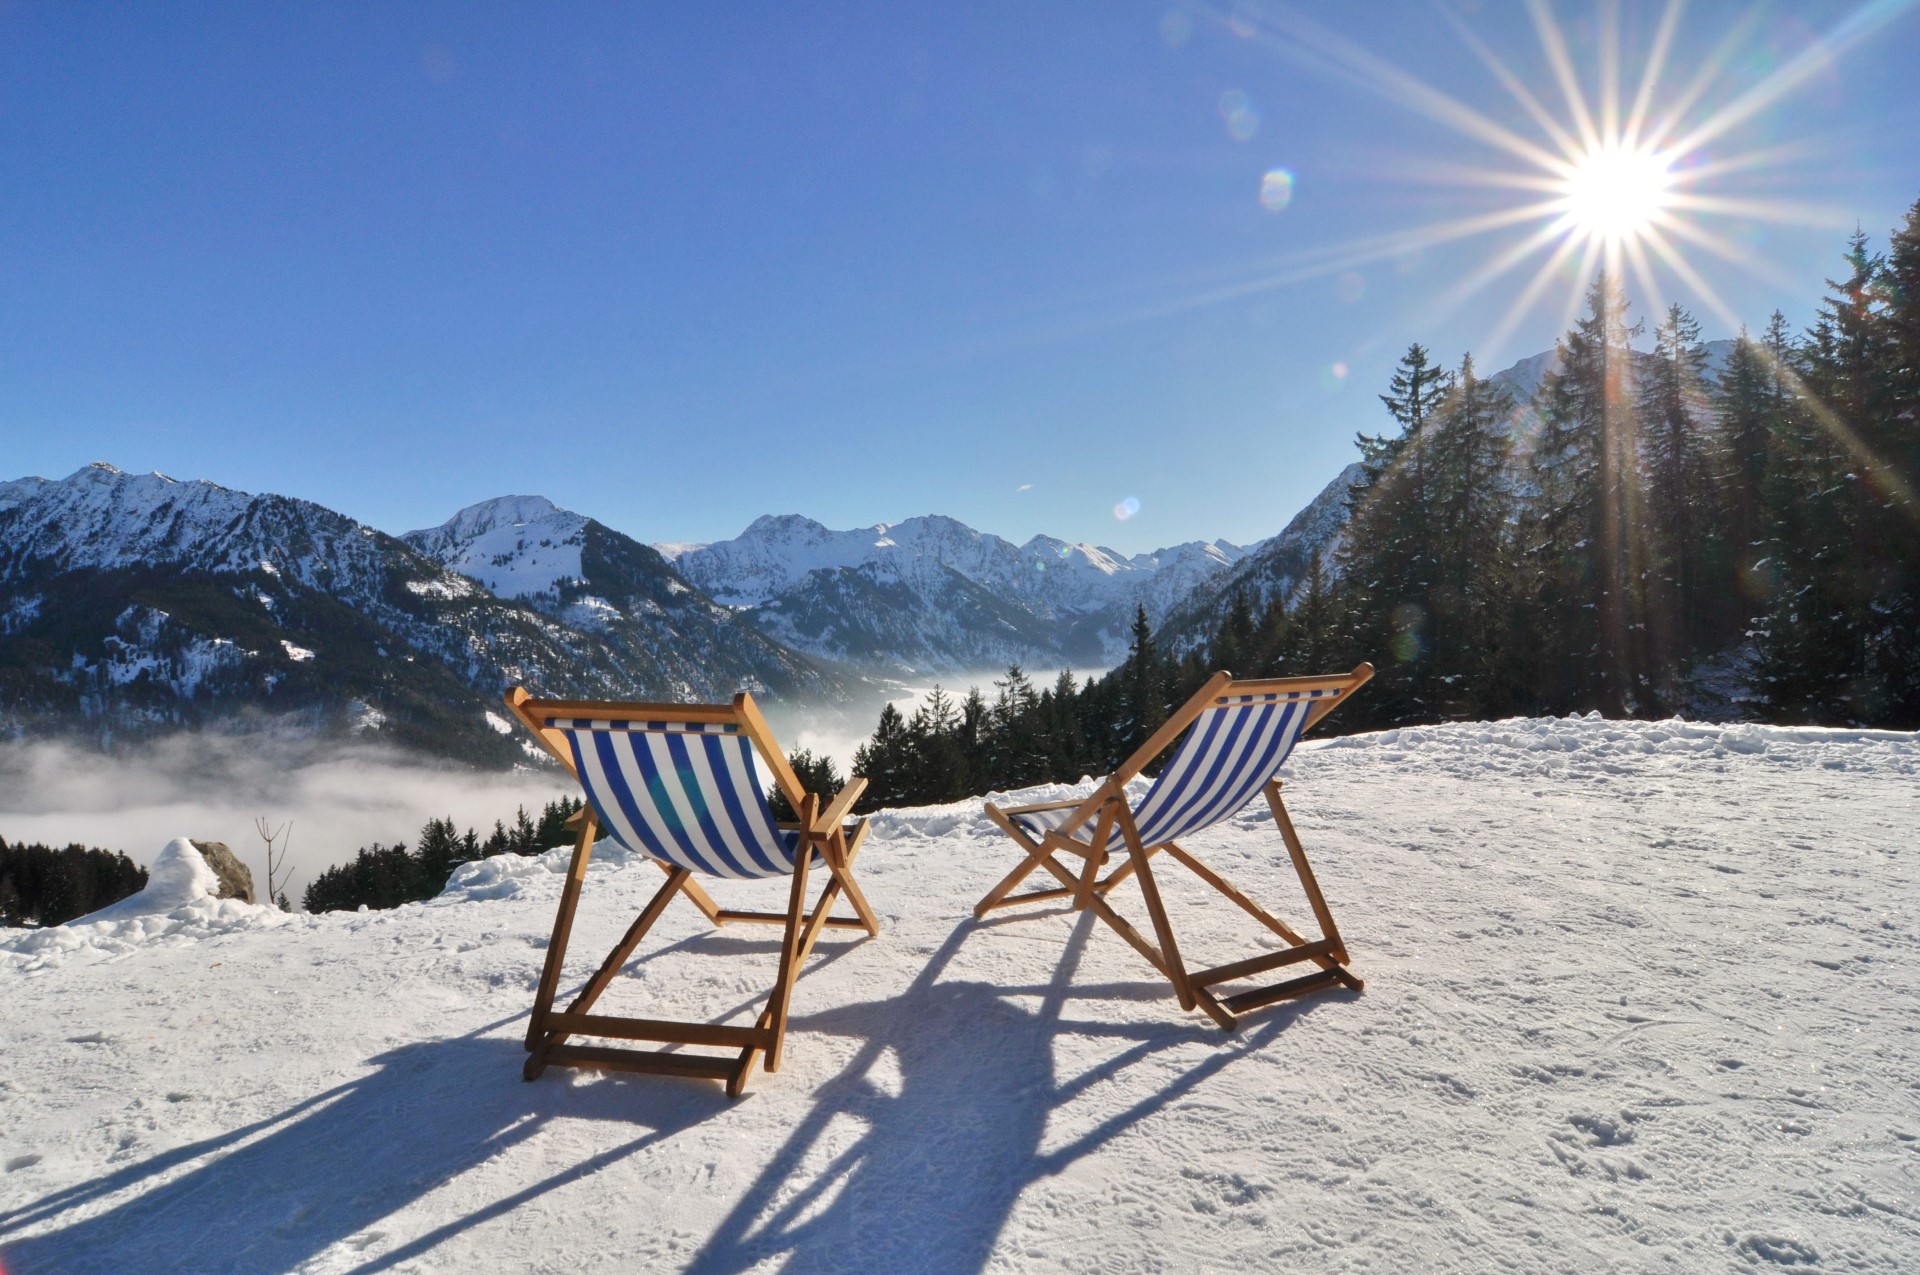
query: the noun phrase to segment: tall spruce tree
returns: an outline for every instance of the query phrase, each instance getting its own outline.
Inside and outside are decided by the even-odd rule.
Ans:
[[[1625,716],[1644,707],[1644,610],[1642,604],[1638,443],[1633,410],[1634,356],[1628,341],[1642,329],[1626,320],[1628,304],[1612,276],[1602,272],[1586,294],[1587,312],[1558,343],[1556,368],[1544,380],[1536,403],[1542,421],[1532,454],[1537,496],[1529,512],[1525,551],[1532,563],[1533,601],[1540,659],[1536,682],[1547,705],[1561,711],[1597,708],[1611,716]]]
[[[1166,700],[1166,681],[1162,658],[1143,604],[1136,604],[1136,616],[1131,630],[1129,652],[1120,670],[1124,686],[1124,719],[1121,730],[1123,754],[1134,750],[1154,732],[1165,719],[1168,712]]]
[[[1880,443],[1891,478],[1886,523],[1892,561],[1884,593],[1884,639],[1879,662],[1884,671],[1889,708],[1888,724],[1920,729],[1920,200],[1915,200],[1902,225],[1893,231],[1883,270],[1886,375],[1885,424]]]
[[[1509,543],[1514,491],[1509,472],[1514,404],[1505,388],[1477,377],[1471,354],[1467,354],[1452,379],[1452,390],[1432,429],[1429,464],[1431,495],[1427,516],[1432,568],[1423,604],[1426,619],[1430,692],[1426,706],[1430,715],[1460,717],[1510,709],[1514,572]]]
[[[1762,552],[1764,498],[1777,404],[1776,374],[1769,369],[1767,355],[1742,327],[1712,388],[1712,404],[1718,417],[1721,446],[1718,515],[1722,537],[1728,547],[1723,580],[1729,605],[1743,621],[1755,603],[1765,602],[1758,565]]]
[[[1682,669],[1709,641],[1706,601],[1709,576],[1717,576],[1721,551],[1714,508],[1717,451],[1705,395],[1704,370],[1706,355],[1698,323],[1676,302],[1655,329],[1653,353],[1641,361],[1637,397],[1638,429],[1645,472],[1644,517],[1634,531],[1643,539],[1649,667],[1661,702],[1672,708],[1680,703]]]
[[[1371,696],[1374,717],[1386,721],[1417,720],[1428,712],[1429,598],[1434,580],[1434,461],[1431,435],[1448,396],[1450,378],[1417,342],[1403,355],[1381,399],[1398,431],[1357,437],[1364,479],[1349,492],[1349,529],[1338,558],[1341,585],[1336,622],[1340,634],[1356,649],[1377,651],[1385,658]]]

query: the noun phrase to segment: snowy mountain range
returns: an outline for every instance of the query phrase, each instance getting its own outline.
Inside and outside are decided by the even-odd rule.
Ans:
[[[800,515],[761,516],[731,541],[650,546],[538,496],[504,496],[466,507],[442,525],[393,537],[312,502],[93,464],[64,479],[26,478],[0,484],[0,732],[81,723],[103,742],[127,733],[268,719],[322,735],[365,733],[477,761],[502,763],[522,754],[496,704],[505,684],[606,698],[716,698],[745,687],[779,698],[840,700],[873,678],[968,674],[1009,666],[1107,668],[1121,658],[1137,606],[1176,650],[1206,640],[1229,597],[1242,593],[1257,608],[1295,591],[1316,557],[1331,571],[1358,466],[1348,466],[1275,537],[1250,547],[1201,540],[1133,556],[1040,535],[1020,545],[939,515],[839,532]],[[1555,358],[1549,351],[1493,375],[1519,403],[1510,426],[1523,448],[1536,422],[1529,403]],[[1709,374],[1723,362],[1731,342],[1708,344]]]
[[[513,683],[606,697],[720,695],[747,686],[789,694],[822,693],[840,686],[840,676],[767,641],[675,575],[656,552],[585,520],[571,529],[579,562],[572,586],[505,598],[391,536],[311,502],[93,465],[57,481],[34,477],[0,484],[0,728],[17,732],[80,725],[101,741],[185,726],[243,727],[270,721],[321,735],[365,735],[495,765],[521,756],[521,742],[497,710],[501,688]]]
[[[838,532],[802,516],[759,517],[736,539],[702,545],[660,545],[685,578],[722,602],[742,608],[764,631],[790,647],[826,658],[905,672],[982,670],[1009,665],[1105,667],[1120,659],[1138,605],[1156,625],[1197,586],[1240,560],[1247,551],[1224,541],[1194,542],[1128,558],[1108,548],[1038,536],[1019,546],[946,517],[926,517]]]
[[[0,484],[0,732],[84,731],[101,743],[184,727],[292,729],[317,736],[377,738],[489,765],[519,760],[523,746],[497,708],[500,689],[516,682],[553,693],[632,699],[722,698],[744,687],[778,699],[844,701],[874,670],[895,674],[1109,663],[1137,604],[1157,620],[1197,583],[1241,557],[1238,546],[1201,543],[1128,559],[1110,550],[1040,537],[1021,547],[942,517],[840,533],[798,517],[760,518],[736,541],[659,550],[537,496],[506,496],[466,507],[442,525],[393,537],[312,502],[93,464],[64,479],[26,478]]]

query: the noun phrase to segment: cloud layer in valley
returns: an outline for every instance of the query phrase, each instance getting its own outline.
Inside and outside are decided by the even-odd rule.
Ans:
[[[372,843],[413,842],[423,822],[450,815],[458,826],[489,830],[496,819],[511,819],[517,806],[537,807],[574,788],[563,776],[552,772],[474,772],[376,746],[322,747],[303,741],[199,734],[176,736],[108,755],[56,742],[0,742],[0,835],[10,842],[81,843],[120,851],[145,864],[172,838],[182,836],[228,843],[264,886],[264,848],[254,823],[262,815],[277,825],[292,820],[289,860],[293,873],[288,895],[296,901],[316,873]]]

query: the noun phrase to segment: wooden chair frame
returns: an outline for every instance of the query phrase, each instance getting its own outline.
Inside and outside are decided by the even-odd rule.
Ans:
[[[1220,671],[1086,798],[1002,809],[989,801],[984,812],[1026,852],[1026,858],[975,905],[976,918],[998,908],[1045,901],[1070,900],[1074,911],[1091,909],[1169,980],[1183,1009],[1199,1008],[1221,1027],[1232,1031],[1244,1014],[1283,1000],[1339,986],[1361,990],[1364,982],[1347,970],[1348,954],[1281,796],[1281,781],[1269,780],[1263,792],[1322,935],[1311,941],[1274,916],[1175,841],[1143,846],[1124,787],[1209,711],[1229,707],[1229,697],[1333,690],[1339,694],[1310,704],[1302,735],[1373,676],[1373,666],[1363,662],[1349,674],[1239,681]],[[1239,961],[1196,971],[1187,970],[1155,879],[1151,858],[1164,851],[1285,941],[1288,947]],[[1107,895],[1128,876],[1136,876],[1157,942],[1148,940],[1110,905]],[[1317,964],[1317,972],[1226,996],[1216,995],[1213,987],[1300,962]],[[1037,838],[1015,820],[1022,814],[1071,809],[1065,821]],[[1111,857],[1105,848],[1116,824],[1128,852],[1126,860],[1103,878],[1098,874]],[[1058,880],[1058,887],[1011,894],[1033,872],[1041,867]],[[1091,841],[1076,840],[1071,833],[1093,823]],[[1056,857],[1061,851],[1082,860],[1077,866]]]
[[[868,783],[855,776],[829,802],[805,791],[750,695],[743,692],[725,705],[622,703],[536,699],[517,686],[506,697],[507,706],[548,752],[579,779],[564,732],[542,724],[552,716],[734,724],[746,735],[800,818],[778,826],[800,833],[786,910],[778,913],[721,908],[685,867],[654,860],[667,879],[563,1012],[553,1010],[574,919],[598,827],[591,804],[568,821],[578,837],[557,911],[525,1041],[529,1056],[522,1074],[530,1082],[551,1065],[711,1078],[724,1081],[729,1096],[738,1097],[762,1057],[770,1074],[781,1066],[792,989],[823,929],[860,929],[877,936],[879,923],[851,871],[868,831],[866,818],[849,822],[849,813]],[[737,922],[783,926],[778,974],[767,1005],[753,1027],[596,1015],[590,1009],[676,894],[685,896],[715,927]],[[574,1035],[734,1050],[731,1056],[569,1044]],[[831,877],[810,912],[806,910],[809,869],[816,851]],[[843,893],[858,916],[850,918],[829,915]]]

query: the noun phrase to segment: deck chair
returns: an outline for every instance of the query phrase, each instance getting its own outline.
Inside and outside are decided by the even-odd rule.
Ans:
[[[793,985],[823,928],[859,928],[875,936],[879,924],[850,870],[866,836],[866,820],[847,817],[867,782],[857,776],[828,801],[804,790],[748,693],[720,705],[586,702],[536,699],[517,687],[506,696],[509,709],[583,786],[588,804],[569,822],[578,837],[556,915],[526,1037],[528,1081],[552,1065],[705,1077],[724,1081],[729,1095],[738,1097],[761,1057],[770,1073],[780,1067]],[[683,895],[716,926],[739,922],[783,925],[777,981],[754,1027],[605,1016],[589,1011],[674,896]],[[564,1012],[553,1009],[573,920],[596,836],[603,832],[630,850],[651,859],[667,875],[664,883]],[[721,909],[696,878],[752,879],[791,876],[787,907],[782,913]],[[751,763],[753,750],[799,816],[798,823],[777,824]],[[727,1056],[568,1043],[577,1036],[726,1049]],[[810,870],[823,866],[830,878],[810,913],[805,908]],[[857,916],[831,916],[830,909],[843,894]]]
[[[1299,737],[1372,676],[1373,667],[1363,662],[1349,674],[1246,681],[1218,672],[1087,798],[1003,809],[987,802],[985,813],[1026,851],[1026,858],[978,903],[976,918],[1003,906],[1068,899],[1076,911],[1090,908],[1170,980],[1183,1009],[1200,1008],[1224,1029],[1232,1030],[1242,1014],[1285,999],[1342,985],[1359,991],[1364,983],[1347,970],[1348,955],[1281,798],[1279,771]],[[1177,843],[1230,817],[1262,791],[1320,928],[1321,938],[1310,941],[1271,914]],[[1152,859],[1163,851],[1286,941],[1287,948],[1191,973],[1186,968],[1154,877]],[[1149,941],[1110,905],[1108,893],[1130,876],[1136,877],[1158,944]],[[1302,961],[1320,966],[1316,972],[1230,995],[1215,995],[1214,987]],[[1137,805],[1128,804],[1124,786],[1178,739],[1180,744]],[[1017,895],[1011,893],[1036,869],[1045,868],[1061,884]],[[1121,854],[1126,858],[1103,877],[1099,872]]]

